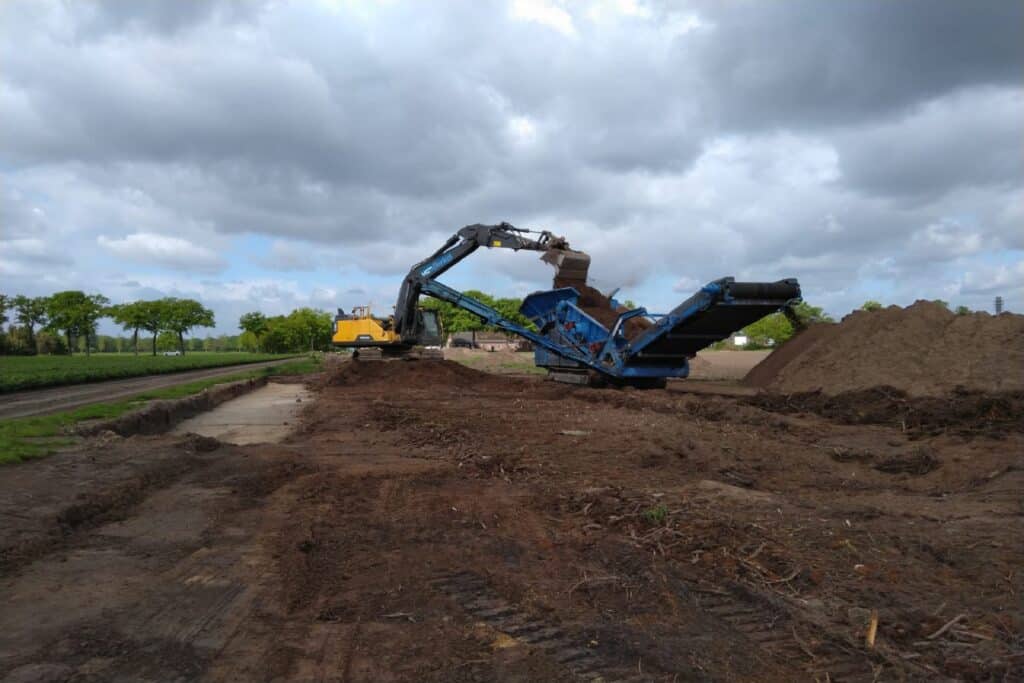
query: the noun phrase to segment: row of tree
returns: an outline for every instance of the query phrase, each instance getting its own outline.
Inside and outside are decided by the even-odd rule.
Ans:
[[[423,300],[421,304],[422,308],[437,311],[445,335],[460,332],[474,332],[492,329],[484,324],[478,317],[469,312],[450,303],[431,298]],[[497,310],[504,318],[529,329],[534,329],[533,323],[519,312],[523,300],[519,298],[497,298],[477,290],[467,290],[463,293]]]
[[[50,339],[44,338],[41,346],[38,331],[63,335],[67,343],[63,347],[69,353],[73,353],[80,339],[84,339],[84,348],[87,356],[94,347],[98,321],[103,318],[110,318],[124,329],[133,333],[133,349],[138,354],[138,340],[140,330],[148,332],[153,336],[152,353],[157,354],[157,336],[163,333],[172,334],[177,338],[179,351],[184,354],[186,350],[184,339],[186,333],[197,327],[211,327],[215,324],[213,312],[192,299],[168,298],[149,301],[140,301],[110,306],[108,298],[100,294],[88,294],[75,290],[56,292],[48,297],[0,296],[0,328],[9,321],[8,311],[13,311],[17,326],[0,336],[0,352],[25,354],[52,353],[56,351]]]
[[[330,348],[334,325],[332,314],[320,310],[308,308],[300,308],[286,315],[269,317],[259,312],[246,313],[239,319],[239,329],[243,331],[239,338],[239,343],[243,348],[273,353],[295,352],[307,350],[326,350]]]

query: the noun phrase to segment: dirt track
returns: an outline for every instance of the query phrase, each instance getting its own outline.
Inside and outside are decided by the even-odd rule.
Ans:
[[[111,401],[123,399],[147,391],[210,378],[239,374],[247,371],[282,364],[282,360],[271,361],[141,377],[119,380],[115,380],[11,393],[0,396],[0,419],[13,419],[70,410],[101,401]]]
[[[736,398],[578,388],[478,373],[452,363],[362,363],[319,387],[319,400],[306,408],[301,429],[282,444],[239,447],[170,436],[95,441],[46,460],[0,469],[4,611],[0,611],[0,675],[17,680],[327,680],[358,681],[713,680],[728,681],[1015,680],[1021,677],[1022,445],[1021,431],[928,430],[838,421]],[[878,641],[867,650],[863,636],[871,610],[878,610]]]

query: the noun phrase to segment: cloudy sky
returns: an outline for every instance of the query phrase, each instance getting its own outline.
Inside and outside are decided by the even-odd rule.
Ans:
[[[73,1],[3,0],[0,11],[0,292],[36,295],[73,287],[102,292],[117,301],[166,295],[198,297],[217,312],[219,332],[231,332],[243,311],[285,312],[303,304],[329,309],[369,302],[389,310],[404,272],[463,224],[502,221],[561,234],[593,256],[593,283],[658,310],[667,310],[708,280],[731,274],[739,279],[800,278],[807,300],[840,315],[869,298],[901,304],[932,297],[987,310],[998,293],[1013,310],[1024,311],[1024,2],[662,2],[595,0],[229,2],[173,0]],[[445,277],[450,285],[520,295],[550,286],[550,271],[533,253],[480,252]]]

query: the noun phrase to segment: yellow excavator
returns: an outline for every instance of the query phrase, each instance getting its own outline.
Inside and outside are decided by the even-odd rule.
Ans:
[[[542,259],[556,267],[556,277],[585,283],[590,261],[590,256],[569,248],[565,240],[546,231],[536,233],[536,239],[527,235],[530,231],[519,229],[507,223],[496,225],[473,225],[462,228],[432,255],[412,268],[403,282],[393,315],[383,318],[374,316],[369,306],[355,306],[350,314],[338,309],[332,342],[335,347],[353,349],[353,355],[362,359],[380,358],[384,355],[428,358],[440,356],[439,348],[442,342],[442,330],[437,312],[420,307],[418,301],[422,292],[477,313],[482,304],[437,282],[436,278],[481,247],[536,251],[543,252]]]
[[[331,341],[335,347],[353,349],[353,356],[365,360],[379,358],[386,354],[396,356],[440,357],[441,353],[431,353],[439,348],[442,342],[442,333],[439,319],[436,311],[423,309],[418,307],[415,314],[419,320],[419,333],[413,338],[404,339],[395,328],[393,315],[383,319],[372,315],[371,306],[355,306],[348,315],[340,308],[335,318],[335,330]]]

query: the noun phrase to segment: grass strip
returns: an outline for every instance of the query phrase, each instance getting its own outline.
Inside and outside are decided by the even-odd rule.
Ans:
[[[320,358],[309,357],[283,362],[277,365],[220,377],[211,378],[144,392],[121,401],[93,404],[73,410],[48,415],[0,421],[0,464],[14,463],[49,455],[59,448],[74,443],[75,438],[70,435],[75,424],[83,421],[114,418],[139,407],[149,400],[180,398],[198,393],[214,385],[264,376],[296,375],[314,372],[320,368]]]
[[[125,354],[94,354],[90,356],[0,356],[0,393],[6,393],[20,390],[69,385],[101,380],[126,378],[278,360],[296,356],[259,353],[237,352],[197,352],[184,356],[136,356]]]

